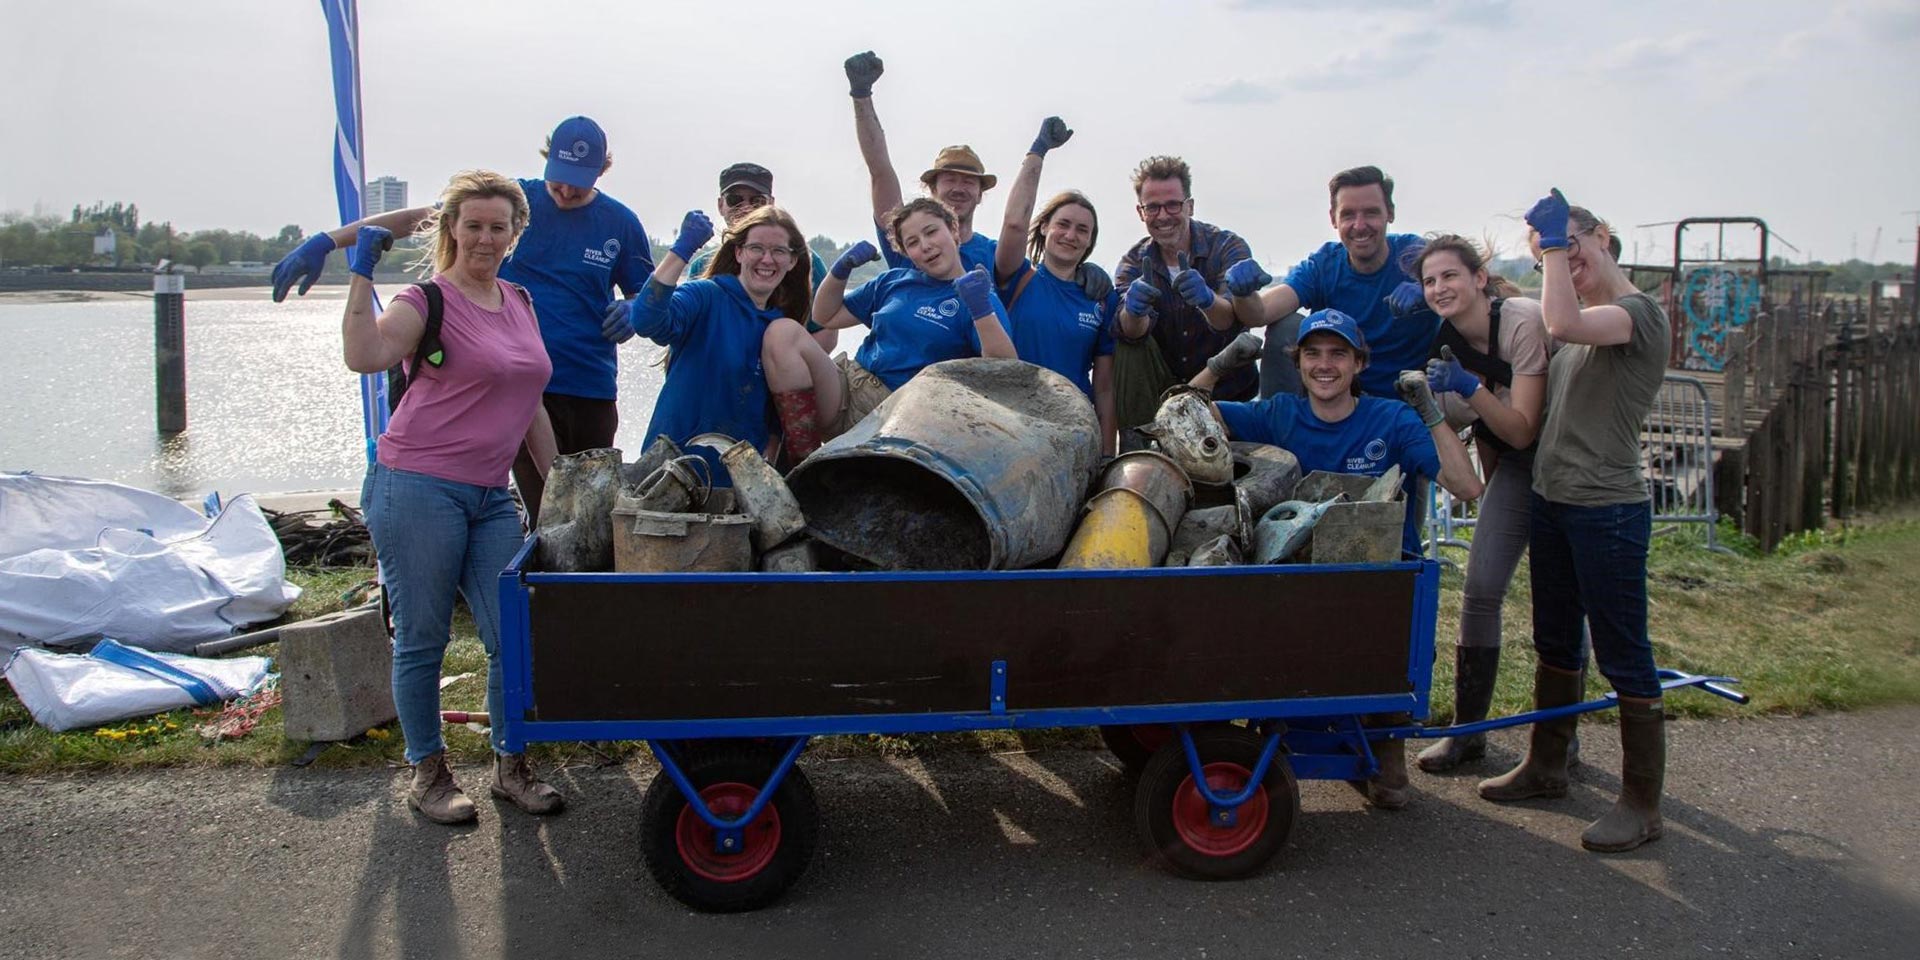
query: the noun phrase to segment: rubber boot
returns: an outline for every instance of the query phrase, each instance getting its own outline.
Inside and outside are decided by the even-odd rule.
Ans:
[[[1582,834],[1582,845],[1588,850],[1598,852],[1623,852],[1660,838],[1663,833],[1663,823],[1659,808],[1663,786],[1666,757],[1663,700],[1643,700],[1621,697],[1619,709],[1620,733],[1623,755],[1620,794],[1612,810],[1587,828]]]
[[[407,797],[408,805],[428,819],[440,824],[459,824],[474,821],[477,816],[476,807],[458,786],[446,761],[445,752],[440,751],[423,758],[414,765],[412,782]]]
[[[1567,751],[1577,723],[1577,715],[1534,723],[1532,727],[1528,754],[1519,765],[1507,773],[1481,782],[1478,791],[1485,800],[1507,802],[1541,797],[1552,798],[1565,796],[1568,790]],[[1580,701],[1580,672],[1559,670],[1540,663],[1536,668],[1534,708],[1541,709],[1570,705]]]
[[[820,447],[822,443],[818,421],[817,395],[813,388],[799,390],[775,392],[773,398],[784,435],[785,456],[795,465]]]
[[[1570,735],[1567,753],[1567,764],[1569,769],[1580,764],[1581,745],[1577,725]],[[1578,700],[1584,700],[1589,667],[1584,662],[1579,674]]]
[[[1366,796],[1369,804],[1381,810],[1399,810],[1407,806],[1413,794],[1406,764],[1406,740],[1394,739],[1377,743],[1374,749],[1380,768],[1379,773],[1367,782]]]
[[[1456,646],[1454,724],[1472,723],[1486,719],[1494,692],[1501,648]],[[1485,754],[1485,734],[1443,738],[1420,753],[1416,759],[1420,768],[1427,773],[1446,772],[1466,762],[1481,759]]]
[[[556,790],[533,775],[523,754],[495,754],[495,775],[491,790],[492,796],[507,800],[525,812],[536,815],[544,815],[558,812],[564,805],[564,798]]]

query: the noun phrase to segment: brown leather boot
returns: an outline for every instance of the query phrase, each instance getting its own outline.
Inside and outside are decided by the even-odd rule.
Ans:
[[[429,820],[443,824],[460,824],[474,821],[477,816],[476,807],[456,783],[443,750],[423,758],[414,765],[412,782],[407,797],[407,804]]]
[[[1623,852],[1660,838],[1663,833],[1663,823],[1659,808],[1663,785],[1666,756],[1663,701],[1657,698],[1646,700],[1621,697],[1619,709],[1620,731],[1623,755],[1620,795],[1611,811],[1588,827],[1582,835],[1582,844],[1588,850],[1598,852]]]
[[[1508,773],[1480,782],[1479,793],[1485,800],[1507,802],[1534,798],[1554,798],[1566,796],[1569,784],[1567,755],[1569,742],[1577,725],[1577,715],[1537,722],[1532,727],[1528,753],[1521,763]],[[1535,709],[1541,709],[1569,705],[1579,702],[1581,695],[1581,674],[1577,671],[1564,671],[1539,663],[1536,668]]]
[[[557,790],[535,777],[527,763],[524,754],[495,754],[495,774],[491,789],[492,796],[507,800],[525,812],[536,815],[544,815],[558,812],[564,805],[564,798]]]

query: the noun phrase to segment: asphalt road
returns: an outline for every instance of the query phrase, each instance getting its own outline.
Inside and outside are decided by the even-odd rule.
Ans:
[[[1131,824],[1131,793],[1106,753],[1074,750],[992,756],[944,755],[921,762],[803,760],[823,807],[823,841],[810,871],[780,904],[751,915],[692,914],[653,886],[640,860],[636,816],[652,765],[567,769],[554,778],[574,801],[566,814],[541,822],[493,804],[478,770],[465,773],[483,799],[480,825],[455,830],[418,822],[400,801],[401,771],[201,770],[63,778],[0,778],[0,957],[967,957],[1913,957],[1920,954],[1919,707],[1804,719],[1672,724],[1666,839],[1631,854],[1600,858],[1578,848],[1578,832],[1611,801],[1617,743],[1610,726],[1583,727],[1587,757],[1568,800],[1502,808],[1476,799],[1473,777],[1414,777],[1421,794],[1404,813],[1368,811],[1343,784],[1303,784],[1302,815],[1282,856],[1258,878],[1229,884],[1188,882],[1159,871],[1142,856]],[[1504,732],[1482,775],[1515,758],[1522,734]]]

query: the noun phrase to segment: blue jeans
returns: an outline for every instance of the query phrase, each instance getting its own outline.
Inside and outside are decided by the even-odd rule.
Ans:
[[[1647,624],[1647,558],[1651,529],[1651,502],[1585,507],[1549,501],[1535,492],[1531,496],[1530,568],[1533,594],[1534,646],[1542,663],[1567,671],[1577,671],[1585,665],[1581,650],[1583,618],[1590,629],[1593,654],[1600,670],[1622,697],[1658,698],[1660,691]]]
[[[504,694],[499,652],[499,576],[522,543],[520,519],[507,487],[481,487],[374,464],[369,466],[360,501],[388,594],[395,634],[392,680],[394,701],[406,743],[406,759],[414,763],[445,748],[441,730],[439,683],[445,650],[449,642],[456,589],[467,600],[488,658],[488,704],[494,750],[503,751]]]

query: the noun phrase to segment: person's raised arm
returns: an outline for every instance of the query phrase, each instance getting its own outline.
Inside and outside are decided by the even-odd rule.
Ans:
[[[845,308],[844,301],[848,276],[859,266],[879,259],[878,249],[870,242],[863,240],[854,244],[836,260],[816,290],[811,312],[815,323],[827,330],[844,329],[858,324],[860,320]]]
[[[1581,308],[1572,280],[1568,261],[1569,239],[1569,205],[1557,187],[1536,202],[1526,215],[1527,222],[1536,234],[1541,254],[1542,285],[1541,300],[1543,318],[1548,335],[1564,343],[1604,346],[1625,344],[1631,341],[1633,321],[1625,309],[1610,303]]]
[[[887,213],[902,204],[902,194],[900,179],[891,161],[887,141],[872,100],[872,87],[884,71],[884,63],[871,50],[848,57],[844,64],[853,104],[858,144],[869,173],[873,218],[876,224],[880,224]]]
[[[1264,326],[1269,322],[1259,294],[1262,289],[1272,282],[1273,278],[1257,261],[1250,257],[1231,264],[1225,274],[1229,294],[1233,320],[1249,328]]]
[[[1036,204],[1041,171],[1046,153],[1051,149],[1063,145],[1073,133],[1058,116],[1046,118],[1021,166],[1008,195],[995,258],[995,281],[1002,284],[1010,280],[1024,258],[1030,221]],[[1034,269],[1040,269],[1041,264],[1035,264]]]
[[[1000,319],[993,303],[991,289],[992,283],[983,267],[977,266],[954,281],[954,288],[964,308],[972,319],[980,341],[981,355],[990,358],[1017,359],[1017,353]]]
[[[426,321],[416,309],[404,302],[396,301],[377,317],[373,313],[373,273],[383,251],[392,245],[392,233],[382,227],[366,226],[359,229],[349,270],[352,275],[343,320],[343,358],[350,371],[367,374],[384,372],[411,354],[424,334]]]
[[[1412,406],[1431,435],[1440,463],[1440,475],[1434,479],[1457,498],[1465,500],[1477,499],[1485,486],[1474,469],[1466,448],[1455,431],[1448,425],[1423,371],[1409,370],[1400,373],[1396,381],[1396,388],[1406,402]]]
[[[1302,307],[1301,298],[1294,288],[1283,282],[1252,296],[1241,298],[1236,297],[1236,316],[1249,326],[1271,324],[1289,316]],[[1239,302],[1243,299],[1250,301],[1244,309]]]
[[[322,274],[327,257],[333,250],[353,244],[361,226],[376,226],[387,230],[393,235],[411,235],[417,227],[432,211],[432,207],[419,207],[385,213],[361,220],[334,230],[310,236],[279,262],[272,271],[272,301],[281,303],[289,291],[298,282],[297,294],[303,296]]]
[[[1128,340],[1138,340],[1150,332],[1157,318],[1157,303],[1163,292],[1146,281],[1150,259],[1154,254],[1151,242],[1140,250],[1137,260],[1130,260],[1132,252],[1124,256],[1116,272],[1115,283],[1122,288],[1121,308],[1116,317],[1116,326],[1121,336]]]
[[[1544,397],[1545,375],[1514,375],[1510,389],[1510,403],[1501,401],[1493,390],[1485,388],[1478,377],[1464,368],[1454,356],[1450,346],[1441,345],[1441,357],[1430,359],[1425,368],[1430,388],[1437,393],[1450,392],[1459,395],[1499,439],[1516,449],[1524,449],[1532,444],[1538,433]]]
[[[678,332],[670,329],[672,295],[686,269],[688,259],[710,240],[713,234],[711,221],[704,212],[696,210],[685,214],[674,244],[653,271],[639,295],[631,300],[616,300],[611,303],[603,317],[602,337],[614,343],[621,343],[638,333],[651,339],[678,340]]]

